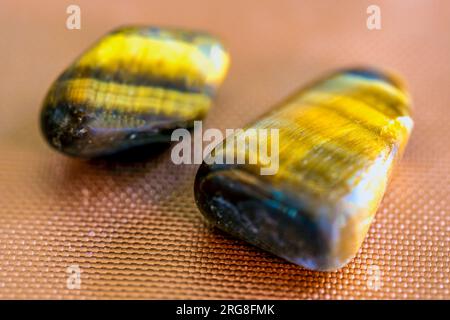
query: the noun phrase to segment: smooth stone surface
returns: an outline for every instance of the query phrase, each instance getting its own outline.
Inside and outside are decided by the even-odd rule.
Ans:
[[[103,37],[64,71],[52,85],[44,101],[41,116],[41,125],[45,138],[52,147],[66,154],[81,157],[95,157],[113,154],[132,147],[161,142],[169,142],[172,131],[177,128],[190,128],[194,120],[202,119],[210,108],[212,97],[225,77],[229,64],[229,56],[219,41],[207,33],[149,27],[126,27],[115,30]]]
[[[401,154],[408,140],[413,124],[410,114],[409,98],[405,89],[395,77],[367,69],[354,69],[338,72],[295,93],[275,109],[247,128],[279,128],[279,171],[274,175],[260,175],[261,161],[254,165],[244,164],[228,165],[203,163],[198,171],[195,182],[195,199],[200,210],[210,223],[231,234],[294,263],[315,270],[335,270],[344,266],[356,255],[363,241],[386,188],[392,167]],[[216,150],[216,154],[232,152],[236,155],[239,150],[226,148],[224,141]],[[236,135],[226,139],[237,139]]]

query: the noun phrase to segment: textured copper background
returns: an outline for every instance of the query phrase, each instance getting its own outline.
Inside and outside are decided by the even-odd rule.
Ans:
[[[446,1],[338,1],[268,1],[181,1],[76,1],[82,9],[82,30],[69,31],[65,28],[66,8],[73,1],[2,1],[0,14],[0,298],[359,298],[450,298],[449,270],[450,226],[449,204],[450,180],[450,35],[450,3]],[[232,54],[232,69],[206,122],[209,127],[236,128],[255,118],[294,89],[335,68],[357,64],[373,64],[398,71],[407,79],[415,104],[415,128],[404,158],[397,170],[361,251],[347,267],[335,273],[318,273],[305,270],[206,227],[193,201],[192,187],[196,166],[176,166],[171,163],[169,150],[154,158],[135,162],[80,161],[67,158],[50,150],[40,136],[37,123],[41,100],[51,82],[80,52],[108,30],[127,23],[182,26],[208,30],[223,37]],[[366,27],[366,7],[372,3],[380,4],[382,11],[382,31],[369,31]],[[82,267],[81,290],[66,289],[66,267],[74,264]],[[378,267],[381,275],[378,290],[369,284]]]

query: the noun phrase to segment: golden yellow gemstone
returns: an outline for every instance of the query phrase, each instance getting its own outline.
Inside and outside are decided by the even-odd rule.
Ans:
[[[77,59],[52,85],[44,102],[41,118],[41,125],[45,136],[50,144],[60,151],[75,156],[90,157],[110,154],[136,146],[159,142],[169,142],[172,130],[182,127],[187,128],[191,127],[194,121],[205,116],[211,104],[212,97],[225,77],[229,64],[229,56],[219,41],[206,33],[148,27],[124,27],[107,34]]]
[[[410,114],[410,102],[406,90],[394,76],[371,70],[355,69],[336,73],[294,94],[269,113],[246,129],[279,129],[279,169],[274,175],[261,175],[261,169],[268,163],[257,153],[257,164],[212,164],[207,158],[198,171],[195,183],[196,203],[208,220],[221,229],[288,260],[313,270],[334,270],[343,266],[355,256],[363,241],[386,188],[392,167],[401,154],[408,140],[413,124]],[[216,150],[215,157],[223,152],[225,156],[251,152],[251,149],[226,148],[230,139],[237,139],[247,131],[227,138]],[[277,143],[266,139],[258,144]]]

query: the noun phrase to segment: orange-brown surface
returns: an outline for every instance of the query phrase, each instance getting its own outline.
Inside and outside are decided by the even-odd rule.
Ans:
[[[450,110],[450,3],[446,1],[375,1],[382,9],[382,30],[370,31],[366,28],[367,6],[375,2],[354,1],[268,1],[191,1],[76,1],[81,8],[81,30],[66,30],[67,7],[72,1],[8,1],[1,4],[0,25],[0,298],[325,298],[450,298],[450,216],[449,212],[450,172]],[[170,150],[141,161],[82,161],[65,157],[47,147],[39,132],[38,117],[41,102],[51,82],[81,52],[104,33],[120,25],[133,23],[176,26],[207,30],[221,37],[233,56],[230,73],[206,121],[208,127],[237,128],[254,119],[295,89],[334,69],[355,65],[373,65],[397,71],[407,80],[413,98],[415,126],[410,142],[359,254],[348,266],[337,272],[323,273],[308,271],[207,227],[193,201],[193,181],[197,166],[175,166],[170,160]],[[68,289],[66,267],[78,264],[82,271],[80,289]]]

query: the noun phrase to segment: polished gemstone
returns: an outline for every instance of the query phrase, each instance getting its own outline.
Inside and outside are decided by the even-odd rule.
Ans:
[[[409,137],[413,124],[410,114],[410,104],[408,94],[397,77],[369,69],[352,69],[335,73],[295,93],[273,110],[246,128],[267,129],[279,129],[279,169],[274,175],[261,175],[262,160],[254,164],[214,164],[207,157],[199,169],[195,183],[195,196],[197,205],[208,221],[227,232],[299,265],[315,270],[335,270],[344,266],[356,255],[363,241],[386,188],[392,167],[401,155]],[[228,140],[238,138],[239,134],[245,134],[246,130],[234,136],[230,136],[216,148],[214,155],[232,152],[231,158],[243,150],[227,148]]]
[[[50,145],[62,152],[73,156],[90,157],[109,155],[136,146],[162,142],[170,142],[171,132],[177,128],[190,128],[195,120],[203,118],[210,107],[212,98],[225,76],[229,65],[229,57],[219,40],[205,33],[148,27],[126,27],[115,30],[102,38],[82,55],[58,77],[49,90],[44,102],[41,117],[41,125],[43,133]]]

